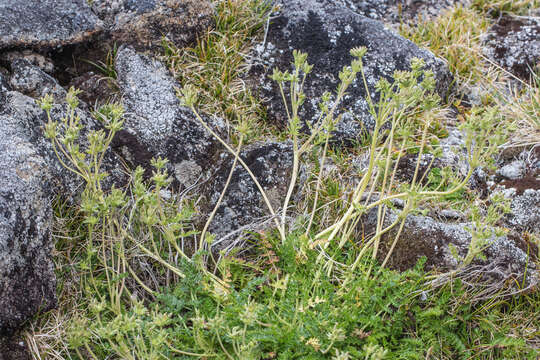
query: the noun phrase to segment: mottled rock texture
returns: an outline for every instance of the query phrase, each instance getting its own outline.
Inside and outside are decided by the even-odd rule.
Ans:
[[[178,46],[183,46],[194,41],[196,37],[213,24],[213,7],[210,1],[200,0],[94,0],[91,7],[106,23],[114,41],[131,45],[139,49],[156,49],[160,48],[163,36]]]
[[[48,94],[50,94],[59,102],[65,99],[66,93],[65,89],[60,86],[56,80],[44,72],[38,67],[32,64],[24,58],[13,59],[10,65],[11,69],[11,76],[9,82],[13,90],[17,91],[34,98],[38,99]]]
[[[37,312],[49,309],[56,304],[55,278],[50,253],[52,249],[51,228],[52,212],[51,203],[57,193],[73,199],[83,190],[84,183],[61,164],[52,148],[50,141],[43,136],[43,127],[47,120],[47,116],[36,103],[35,99],[13,90],[12,87],[22,91],[28,90],[29,95],[42,96],[42,92],[34,93],[35,89],[44,89],[48,86],[57,87],[57,83],[38,68],[34,68],[24,60],[20,68],[14,65],[12,78],[6,89],[0,88],[0,178],[0,294],[0,333],[8,333],[17,328]],[[107,152],[104,162],[105,169],[112,175],[104,187],[109,187],[113,182],[117,185],[125,184],[126,178],[118,160],[112,152]],[[90,129],[95,129],[99,126],[89,113],[79,108],[77,113],[84,127],[83,136]],[[54,106],[51,111],[53,119],[57,120],[67,115],[67,105],[62,103]],[[28,77],[17,77],[26,70],[30,71]]]
[[[0,94],[7,92],[9,90],[9,86],[5,75],[3,75],[0,71]]]
[[[50,229],[52,217],[50,203],[53,190],[51,183],[51,173],[48,168],[47,161],[33,142],[33,127],[37,125],[23,114],[28,110],[19,108],[20,103],[15,98],[24,96],[14,92],[1,94],[0,103],[0,133],[0,295],[0,334],[10,333],[39,310],[48,310],[56,304],[55,278],[50,253],[52,246]]]
[[[526,149],[514,157],[508,159],[502,158],[498,165],[496,176],[493,176],[492,187],[492,193],[501,192],[510,202],[510,212],[505,216],[504,223],[505,226],[519,232],[529,232],[540,234],[540,158],[540,147],[533,146],[531,149]]]
[[[116,136],[112,147],[134,166],[141,165],[150,172],[150,159],[160,156],[170,161],[170,172],[182,186],[187,187],[204,177],[207,169],[213,164],[215,155],[222,149],[217,140],[202,125],[191,110],[181,105],[175,90],[180,87],[163,64],[138,53],[130,47],[119,49],[116,65],[119,85],[126,114],[124,128]],[[221,119],[202,115],[205,122],[222,136],[225,136],[225,124]]]
[[[442,271],[453,270],[459,268],[459,262],[452,253],[454,248],[458,256],[465,259],[472,238],[471,234],[467,229],[471,227],[471,223],[449,223],[441,222],[427,216],[408,215],[397,243],[389,259],[389,266],[396,269],[401,270],[412,268],[423,255],[427,258],[426,268]],[[529,260],[528,253],[519,247],[515,240],[505,236],[492,238],[491,243],[483,252],[485,259],[476,258],[471,264],[485,267],[485,277],[477,280],[489,282],[513,279],[521,282],[527,274],[527,286],[537,284],[539,280],[539,275],[534,263]],[[377,212],[374,210],[363,216],[359,226],[364,235],[368,237],[374,233],[377,222]],[[397,234],[399,226],[396,226],[382,237],[381,246],[378,257],[382,260],[388,252],[394,239]],[[397,219],[397,214],[392,210],[386,210],[386,214],[383,227],[388,226]]]
[[[4,104],[11,112],[12,116],[16,117],[20,122],[29,124],[28,129],[31,142],[38,148],[39,154],[46,159],[48,168],[52,175],[52,183],[56,193],[65,194],[69,197],[76,197],[82,190],[84,185],[80,179],[64,167],[57,158],[50,141],[44,137],[43,127],[48,120],[45,112],[41,110],[36,101],[47,93],[53,93],[56,103],[51,110],[51,116],[53,120],[58,121],[69,113],[65,98],[66,91],[51,77],[36,67],[30,64],[22,59],[14,61],[13,71],[10,77],[11,92],[6,95]],[[106,189],[114,183],[118,186],[125,183],[127,178],[119,165],[119,159],[110,151],[105,154],[103,165],[105,170],[111,175],[104,185]],[[91,116],[89,112],[80,107],[75,111],[80,120],[82,127],[81,134],[82,146],[84,150],[86,133],[90,130],[102,128],[101,124]],[[67,163],[68,159],[61,159]]]
[[[16,335],[12,337],[6,337],[4,338],[0,337],[0,360],[33,360],[28,352],[27,345],[25,341],[20,340]]]
[[[86,0],[0,0],[0,12],[2,20],[0,24],[0,50],[6,48],[40,48],[44,47],[51,48],[85,41],[103,30],[104,24],[91,10]]]
[[[180,47],[191,43],[201,34],[213,24],[214,10],[211,1],[203,0],[96,0],[91,2],[84,0],[0,0],[0,12],[2,20],[0,24],[0,49],[26,49],[31,48],[41,51],[63,51],[63,47],[83,44],[83,50],[71,47],[68,52],[88,57],[87,49],[96,52],[103,51],[102,46],[87,46],[83,43],[96,42],[101,45],[112,43],[129,44],[139,49],[161,50],[162,39],[165,38]]]
[[[54,65],[51,59],[41,54],[35,52],[30,49],[26,49],[21,51],[10,51],[0,54],[0,62],[6,63],[8,64],[14,61],[19,59],[23,59],[27,61],[31,64],[37,67],[43,71],[49,74],[53,73],[54,69]]]
[[[86,86],[86,101],[96,100],[108,91],[100,87],[100,79],[93,74],[74,80],[77,72],[70,73],[66,67],[77,57],[92,58],[91,49],[99,54],[103,44],[113,41],[130,44],[142,49],[158,49],[164,36],[180,47],[191,42],[213,22],[213,8],[209,1],[190,0],[94,1],[92,9],[87,0],[0,0],[0,122],[0,256],[0,335],[10,334],[39,311],[45,311],[56,305],[55,278],[50,254],[53,246],[51,237],[52,201],[56,193],[75,200],[84,187],[82,181],[64,167],[57,158],[49,140],[43,136],[43,127],[48,118],[35,101],[50,92],[58,104],[51,110],[54,121],[66,116],[68,109],[64,101],[66,90],[58,83]],[[147,167],[151,157],[163,156],[172,161],[172,170],[181,184],[192,184],[208,169],[218,148],[217,142],[197,121],[191,111],[181,106],[174,91],[177,85],[164,66],[136,53],[131,49],[124,49],[116,63],[124,103],[129,114],[126,118],[126,130],[115,139],[115,146],[130,159]],[[119,159],[113,151],[108,151],[104,160],[105,170],[111,175],[104,187],[125,185],[126,177]],[[83,127],[82,140],[90,130],[102,127],[89,113],[85,104],[75,111]],[[225,132],[223,121],[205,116],[205,121],[223,136]],[[18,350],[15,345],[2,342],[0,350],[7,350],[10,360]],[[50,55],[50,59],[38,53],[33,50]]]
[[[539,232],[540,216],[540,181],[538,181],[536,187],[524,190],[522,193],[510,192],[511,204],[511,211],[506,218],[507,224],[513,228],[522,231]]]
[[[239,229],[250,230],[255,230],[265,221],[268,227],[268,217],[270,213],[255,183],[245,169],[238,163],[235,169],[226,193],[209,228],[210,232],[216,235],[216,240],[221,242],[214,244],[217,248],[222,249],[230,247],[234,242],[241,233],[234,232]],[[269,142],[253,144],[241,151],[240,156],[251,170],[266,193],[273,208],[277,212],[283,204],[291,177],[293,159],[292,142]],[[214,208],[223,190],[233,164],[233,158],[232,154],[223,153],[221,163],[205,190],[209,197],[206,209],[208,213]]]
[[[490,30],[485,39],[485,53],[497,63],[514,74],[526,80],[532,75],[530,69],[538,65],[540,60],[540,21],[536,18],[520,18],[508,16],[503,16]]]
[[[275,67],[284,70],[291,70],[292,52],[295,49],[308,53],[308,62],[314,65],[313,71],[308,78],[305,85],[306,100],[300,115],[303,120],[313,122],[319,113],[318,100],[325,91],[334,91],[339,83],[338,72],[346,65],[350,64],[352,57],[349,52],[352,47],[365,46],[369,49],[364,59],[366,78],[371,96],[376,99],[375,85],[380,78],[392,79],[394,71],[409,69],[411,59],[415,57],[425,59],[427,69],[431,69],[435,72],[437,90],[441,95],[447,92],[451,79],[451,75],[443,61],[393,32],[385,28],[382,23],[362,16],[345,6],[330,0],[290,0],[282,3],[280,11],[271,22],[265,44],[257,45],[250,73],[251,85],[266,102],[270,119],[281,125],[286,124],[287,119],[278,86],[269,77]],[[357,140],[363,128],[372,128],[373,120],[369,114],[365,88],[359,77],[351,86],[342,104],[340,114],[344,114],[336,132],[340,140]]]

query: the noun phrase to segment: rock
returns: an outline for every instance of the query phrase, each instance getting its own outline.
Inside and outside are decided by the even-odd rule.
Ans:
[[[8,48],[55,48],[61,46],[83,42],[88,40],[103,30],[103,23],[91,10],[86,0],[42,0],[38,1],[28,0],[0,0],[0,13],[2,17],[0,24],[0,50]]]
[[[531,73],[531,69],[538,65],[540,60],[540,20],[534,18],[512,17],[507,15],[500,18],[498,22],[491,28],[484,40],[484,49],[485,55],[492,59],[505,69],[511,72],[522,79],[529,80]]]
[[[400,160],[397,166],[395,174],[397,179],[404,182],[411,183],[414,177],[418,160],[418,154],[405,154]],[[423,184],[427,184],[429,173],[430,175],[432,169],[437,168],[443,168],[443,162],[439,159],[430,154],[423,154],[420,158],[420,162],[416,179],[416,183],[420,182]]]
[[[284,70],[291,69],[292,51],[296,49],[308,53],[308,62],[314,65],[313,71],[307,78],[305,88],[306,100],[300,115],[301,119],[311,123],[316,119],[319,111],[318,104],[321,95],[326,91],[334,91],[339,81],[337,76],[342,67],[349,64],[353,57],[348,53],[352,47],[365,46],[369,49],[364,59],[366,77],[370,93],[376,100],[375,85],[380,78],[392,79],[394,71],[410,69],[410,62],[413,57],[422,58],[426,63],[426,68],[434,71],[437,90],[440,94],[446,94],[452,77],[443,61],[437,58],[429,51],[420,49],[416,45],[384,27],[382,23],[359,15],[345,6],[341,6],[329,0],[291,0],[283,3],[280,11],[271,23],[265,43],[257,46],[251,66],[249,78],[251,87],[258,91],[268,107],[269,118],[282,126],[286,124],[287,118],[278,87],[269,77],[275,67]],[[369,114],[363,82],[359,77],[351,86],[340,108],[348,110],[339,112],[344,115],[338,127],[336,138],[343,141],[355,141],[366,127],[371,129],[374,121]]]
[[[230,184],[210,226],[209,231],[216,236],[216,241],[212,246],[217,249],[228,249],[239,246],[235,241],[238,237],[244,239],[242,230],[248,230],[252,231],[264,227],[268,227],[268,217],[270,213],[255,183],[245,169],[238,163],[234,171]],[[260,144],[253,144],[241,151],[240,156],[251,170],[265,191],[273,208],[277,212],[283,204],[291,178],[293,155],[291,142],[269,142]],[[221,164],[213,175],[204,192],[209,195],[206,213],[210,213],[215,206],[223,190],[231,169],[234,157],[229,153],[223,153]]]
[[[182,106],[174,90],[180,87],[163,64],[135,52],[132,48],[126,47],[119,50],[116,65],[118,76],[118,82],[126,112],[126,119],[123,130],[118,133],[112,146],[133,166],[141,165],[150,172],[150,161],[152,157],[163,157],[170,161],[170,172],[183,187],[188,187],[200,177],[205,177],[205,171],[210,168],[218,151],[222,151],[222,147],[218,142],[200,123],[190,109]],[[225,124],[221,119],[203,115],[204,121],[225,139],[226,137]]]
[[[37,147],[39,154],[46,159],[47,165],[52,174],[54,188],[54,192],[60,194],[68,194],[69,199],[75,197],[83,190],[83,181],[65,168],[58,160],[50,141],[44,137],[43,127],[48,121],[46,115],[35,102],[48,93],[54,95],[57,104],[52,107],[51,114],[52,118],[58,121],[69,113],[65,99],[66,91],[57,83],[55,79],[40,70],[23,59],[16,59],[12,64],[12,73],[10,77],[10,84],[13,91],[6,92],[4,102],[0,101],[0,110],[4,105],[6,116],[11,116],[25,126],[30,141]],[[126,183],[127,177],[120,165],[120,160],[109,150],[104,157],[103,167],[111,176],[104,181],[103,188],[109,188],[114,184],[121,186]],[[83,128],[81,132],[82,149],[85,145],[84,140],[88,131],[102,128],[101,124],[84,108],[86,104],[80,104],[83,106],[76,110],[76,114],[80,119]]]
[[[56,284],[50,253],[53,247],[51,235],[52,210],[50,204],[58,193],[73,200],[80,194],[84,186],[83,181],[63,166],[56,155],[49,140],[44,137],[43,127],[47,120],[46,114],[36,103],[34,99],[16,91],[2,90],[0,94],[0,167],[0,294],[0,333],[10,333],[39,311],[46,311],[56,305]],[[127,180],[119,161],[110,150],[104,157],[104,167],[111,175],[103,185],[105,189],[110,188],[113,183],[117,186],[122,186]],[[76,113],[84,127],[82,138],[91,129],[96,129],[100,126],[84,109],[77,109]],[[67,115],[67,104],[54,105],[51,111],[53,119],[57,120]],[[39,90],[52,79],[44,76],[35,79],[44,79],[45,83],[33,82]],[[33,67],[23,59],[24,66]],[[42,70],[30,68],[37,73]],[[81,146],[81,152],[85,147],[84,142]],[[24,83],[15,86],[24,87]]]
[[[24,132],[26,138],[32,145],[45,163],[44,167],[51,175],[49,182],[52,188],[51,192],[74,193],[79,193],[82,182],[74,176],[60,164],[56,157],[49,140],[44,137],[43,131],[43,127],[47,120],[46,115],[36,103],[34,99],[15,91],[11,91],[6,94],[4,105],[4,111],[2,115],[2,123],[9,121],[19,126],[21,132]],[[51,112],[53,117],[58,119],[66,114],[66,109],[61,106],[55,106]]]
[[[0,140],[0,291],[0,334],[10,333],[40,310],[47,311],[56,305],[56,284],[53,264],[50,258],[50,253],[52,249],[51,232],[52,210],[50,204],[53,193],[51,182],[51,176],[46,159],[42,156],[37,146],[33,143],[26,119],[9,114],[9,110],[4,106],[0,118],[2,124]]]
[[[525,175],[526,169],[526,165],[524,161],[520,160],[515,160],[509,164],[505,165],[499,169],[498,168],[497,174],[507,179],[514,180],[518,179]]]
[[[1,103],[1,95],[5,93],[10,90],[8,83],[5,76],[0,72],[0,105]],[[1,106],[0,109],[1,111]]]
[[[96,108],[111,101],[114,102],[118,94],[118,90],[113,80],[102,75],[96,74],[91,71],[71,79],[71,80],[67,87],[73,87],[82,91],[79,98],[91,107]]]
[[[455,223],[449,224],[437,221],[430,217],[424,216],[409,215],[406,220],[396,246],[391,255],[388,263],[390,267],[402,271],[413,267],[421,257],[425,256],[427,260],[425,265],[427,269],[436,269],[440,271],[448,271],[460,268],[460,263],[453,252],[465,259],[472,236],[467,229],[471,223]],[[520,283],[526,277],[528,286],[533,286],[539,282],[540,278],[534,262],[529,260],[528,254],[519,247],[514,240],[507,236],[492,237],[491,243],[483,252],[485,259],[476,258],[472,261],[471,266],[478,266],[482,268],[484,278],[479,280],[490,282],[497,282],[509,280],[514,280]],[[374,233],[377,222],[377,211],[374,209],[361,218],[360,226],[367,239]],[[397,234],[399,226],[396,226],[382,237],[378,258],[382,260],[388,252],[392,242]],[[397,213],[387,209],[383,227],[388,226],[397,219]]]
[[[52,60],[48,58],[41,54],[34,52],[29,49],[21,51],[10,51],[1,55],[0,60],[7,63],[10,63],[18,59],[23,59],[27,61],[31,64],[37,67],[48,74],[52,74],[54,70],[54,65]]]
[[[213,24],[213,7],[210,1],[202,0],[94,0],[91,7],[106,23],[112,36],[113,41],[134,46],[137,50],[148,49],[160,49],[163,36],[177,46],[184,46],[196,40],[197,36]]]
[[[59,102],[64,100],[67,92],[60,86],[54,78],[44,72],[38,67],[32,64],[24,58],[13,59],[11,63],[11,71],[12,73],[9,82],[13,90],[20,92],[28,96],[38,99],[50,93],[58,103]]]
[[[529,232],[539,232],[538,224],[540,223],[540,180],[536,180],[534,184],[527,185],[535,187],[524,189],[520,189],[518,184],[514,184],[514,186],[502,191],[505,198],[510,199],[510,213],[506,215],[504,221],[506,226],[520,232],[528,231]],[[504,185],[509,187],[509,184]]]
[[[163,38],[179,47],[191,44],[214,23],[214,9],[211,0],[42,0],[0,0],[0,12],[2,19],[0,26],[0,62],[2,66],[22,58],[54,77],[64,86],[70,84],[73,79],[96,69],[95,65],[103,61],[110,53],[114,56],[116,45],[129,44],[140,50],[150,50],[161,53]]]
[[[16,336],[11,337],[7,337],[3,339],[0,336],[0,360],[32,360],[28,350],[26,342]]]
[[[516,154],[512,153],[509,155],[501,154],[498,164],[497,176],[493,176],[492,187],[492,195],[502,193],[510,202],[510,212],[505,216],[504,221],[505,226],[520,233],[525,232],[533,232],[540,234],[538,223],[540,223],[540,170],[536,165],[540,156],[540,148],[535,146],[518,149],[522,152]]]

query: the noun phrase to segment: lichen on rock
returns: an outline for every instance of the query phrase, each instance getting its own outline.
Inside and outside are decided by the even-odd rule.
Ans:
[[[218,151],[223,150],[217,139],[205,129],[191,110],[183,106],[177,96],[176,91],[180,86],[162,63],[136,52],[133,48],[125,47],[119,50],[116,65],[120,90],[126,113],[124,129],[118,133],[112,146],[134,166],[139,165],[150,171],[150,160],[154,157],[167,158],[170,162],[170,174],[176,177],[179,184],[185,187],[192,185],[191,180],[184,177],[182,171],[178,172],[178,167],[187,161],[195,163],[201,171],[201,176],[210,168]],[[202,115],[203,121],[226,140],[225,122],[217,117]]]
[[[314,65],[314,70],[306,80],[304,89],[307,100],[301,110],[300,116],[304,121],[312,123],[317,119],[319,112],[318,104],[324,91],[334,91],[339,83],[338,74],[344,66],[349,65],[352,59],[350,49],[361,46],[367,47],[368,51],[363,60],[369,95],[376,101],[375,85],[381,78],[392,79],[395,70],[410,70],[410,62],[414,57],[425,60],[426,68],[434,71],[436,82],[436,90],[442,95],[448,91],[452,77],[444,62],[428,51],[419,48],[414,44],[388,29],[380,22],[361,16],[346,6],[327,0],[312,0],[308,1],[293,0],[282,2],[280,10],[271,21],[265,43],[255,47],[249,78],[251,86],[261,96],[268,108],[269,118],[283,127],[287,122],[287,117],[278,86],[269,77],[275,67],[281,70],[290,70],[293,50],[299,50],[308,54],[308,62]],[[366,99],[368,95],[361,79],[359,78],[351,84],[339,108],[339,115],[343,116],[337,127],[336,138],[344,142],[359,140],[361,134],[374,125]]]
[[[426,268],[443,272],[466,269],[469,264],[463,264],[461,260],[466,258],[472,238],[470,230],[474,225],[466,222],[448,223],[438,221],[428,216],[416,215],[408,215],[395,247],[392,252],[388,262],[389,266],[402,271],[414,267],[421,257],[426,257]],[[494,235],[489,241],[489,245],[482,251],[484,258],[475,256],[470,265],[484,267],[486,273],[480,274],[484,277],[476,279],[479,283],[491,283],[511,280],[520,282],[526,278],[526,287],[534,287],[540,282],[540,276],[534,262],[529,262],[529,254],[521,249],[511,237],[505,235],[498,237]],[[368,238],[375,233],[377,222],[377,210],[375,209],[362,216],[358,229]],[[399,226],[396,226],[382,236],[378,258],[382,261],[390,250],[392,244],[398,232]],[[398,214],[395,210],[385,209],[384,228],[396,221]]]
[[[225,249],[240,245],[234,241],[243,236],[242,230],[246,231],[264,228],[269,226],[269,216],[271,215],[262,195],[249,174],[241,165],[237,164],[224,197],[209,228],[210,232],[216,236],[215,249]],[[277,212],[282,206],[290,181],[293,163],[292,142],[267,142],[251,144],[242,151],[240,156],[253,173],[268,197],[273,210]],[[233,155],[223,152],[220,163],[204,191],[208,197],[204,212],[209,214],[216,204],[223,190],[233,163]]]
[[[520,18],[507,15],[500,18],[498,22],[493,26],[485,37],[484,42],[484,51],[486,55],[507,70],[523,79],[528,80],[531,75],[531,69],[538,65],[540,60],[540,20],[533,18]]]
[[[91,10],[86,0],[42,0],[38,1],[22,0],[0,0],[0,13],[2,17],[0,24],[0,50],[7,48],[52,48],[87,41],[92,37],[102,32],[104,28],[104,24]]]

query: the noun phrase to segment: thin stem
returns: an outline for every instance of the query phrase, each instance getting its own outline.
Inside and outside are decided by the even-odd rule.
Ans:
[[[200,236],[199,249],[203,248],[205,236],[209,226],[213,219],[224,197],[229,185],[236,167],[243,141],[243,134],[240,138],[236,153],[234,155],[234,160],[226,182],[218,200],[207,220]]]

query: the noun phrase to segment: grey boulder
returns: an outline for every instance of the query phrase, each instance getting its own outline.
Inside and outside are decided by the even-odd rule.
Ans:
[[[0,0],[0,13],[2,17],[0,24],[0,50],[6,48],[54,48],[66,45],[84,42],[103,31],[105,25],[92,11],[86,0],[42,0],[38,1],[24,0]]]
[[[116,63],[119,87],[126,112],[124,128],[117,134],[111,146],[133,166],[141,165],[150,175],[151,169],[150,162],[152,158],[162,157],[169,160],[170,171],[180,187],[186,188],[205,178],[207,171],[222,147],[209,131],[205,129],[190,109],[183,106],[177,96],[176,91],[180,86],[162,63],[136,52],[133,48],[125,47],[119,50]],[[226,139],[225,123],[219,118],[201,115],[205,123],[222,137]]]
[[[17,103],[12,101],[10,105],[3,104],[0,108],[1,132],[0,143],[0,294],[0,334],[9,334],[39,310],[47,310],[56,305],[56,284],[53,264],[50,258],[50,253],[52,249],[51,232],[52,210],[50,204],[53,193],[51,182],[51,173],[48,168],[48,163],[32,140],[32,123],[26,121],[25,110],[17,108]],[[6,97],[18,97],[18,93],[2,93],[0,102],[4,103]]]
[[[53,264],[50,257],[53,244],[51,236],[52,226],[52,211],[51,204],[57,194],[74,201],[84,188],[83,181],[64,167],[57,157],[49,140],[44,137],[43,127],[47,120],[46,114],[37,104],[35,99],[14,90],[8,84],[0,87],[0,170],[0,293],[0,334],[10,334],[39,311],[46,311],[56,305],[56,283]],[[49,85],[53,88],[58,85],[38,68],[25,62],[21,66],[35,76],[34,82],[26,83],[17,77],[19,70],[15,65],[10,84],[22,91],[26,89],[35,96],[42,95]],[[111,152],[105,155],[105,170],[111,174],[104,186],[108,189],[114,182],[118,187],[126,183],[127,179],[121,168],[119,159]],[[77,109],[76,113],[80,118],[84,127],[82,138],[91,129],[96,129],[100,126],[84,109]],[[51,111],[53,119],[58,120],[67,115],[67,104],[61,103],[53,106]],[[81,146],[81,152],[85,147],[84,142]],[[37,94],[33,91],[37,89],[41,89]],[[62,158],[63,162],[68,162],[67,158]]]
[[[318,103],[321,96],[325,91],[334,91],[339,83],[338,74],[343,67],[350,64],[352,57],[349,52],[352,47],[366,46],[368,51],[363,60],[365,65],[365,73],[370,95],[376,100],[375,86],[380,78],[392,79],[394,71],[410,69],[410,63],[413,58],[420,58],[425,61],[427,69],[433,70],[436,80],[436,89],[443,96],[448,90],[452,77],[445,63],[426,50],[420,49],[414,44],[388,29],[382,23],[360,15],[344,5],[328,0],[288,0],[281,3],[281,9],[271,21],[265,43],[257,45],[253,58],[249,78],[251,86],[257,91],[268,107],[269,118],[282,126],[286,125],[287,118],[278,85],[269,78],[275,68],[282,70],[291,70],[292,54],[295,49],[308,53],[308,62],[314,65],[313,71],[308,77],[305,84],[306,101],[299,116],[305,121],[311,123],[317,118],[319,112]],[[367,95],[362,81],[359,77],[350,87],[339,109],[343,118],[338,126],[336,139],[344,141],[358,140],[362,130],[373,128],[373,120],[368,111]]]
[[[540,20],[532,17],[528,18],[519,17],[503,16],[489,31],[484,40],[484,51],[486,55],[492,59],[498,64],[518,77],[528,80],[531,75],[531,69],[538,65],[540,60]]]
[[[488,246],[482,251],[484,258],[476,257],[469,265],[463,266],[460,259],[464,259],[467,255],[472,236],[469,230],[473,224],[464,222],[456,223],[448,223],[439,221],[429,216],[409,215],[406,219],[400,236],[389,258],[388,265],[392,268],[402,271],[414,267],[420,258],[426,257],[426,268],[441,271],[465,270],[465,274],[478,276],[475,281],[491,284],[520,283],[526,279],[525,288],[534,287],[540,280],[538,271],[534,261],[530,261],[528,250],[524,247],[511,236],[491,237]],[[376,209],[361,217],[359,228],[366,238],[370,238],[375,232],[377,221],[377,213]],[[381,246],[377,257],[382,260],[389,251],[398,231],[399,225],[382,236]],[[389,226],[397,219],[398,213],[387,208],[383,227]],[[473,266],[476,270],[472,271]]]
[[[231,181],[209,227],[209,231],[217,237],[213,245],[215,249],[228,250],[234,247],[243,248],[237,240],[246,241],[245,232],[264,229],[273,225],[269,210],[258,188],[250,175],[238,162],[231,177]],[[293,164],[293,151],[291,142],[268,142],[251,144],[240,153],[240,157],[250,169],[263,189],[274,211],[278,212],[282,206],[290,183]],[[209,214],[216,205],[225,185],[233,164],[234,157],[229,153],[222,153],[221,161],[204,190],[208,197],[204,211]]]

